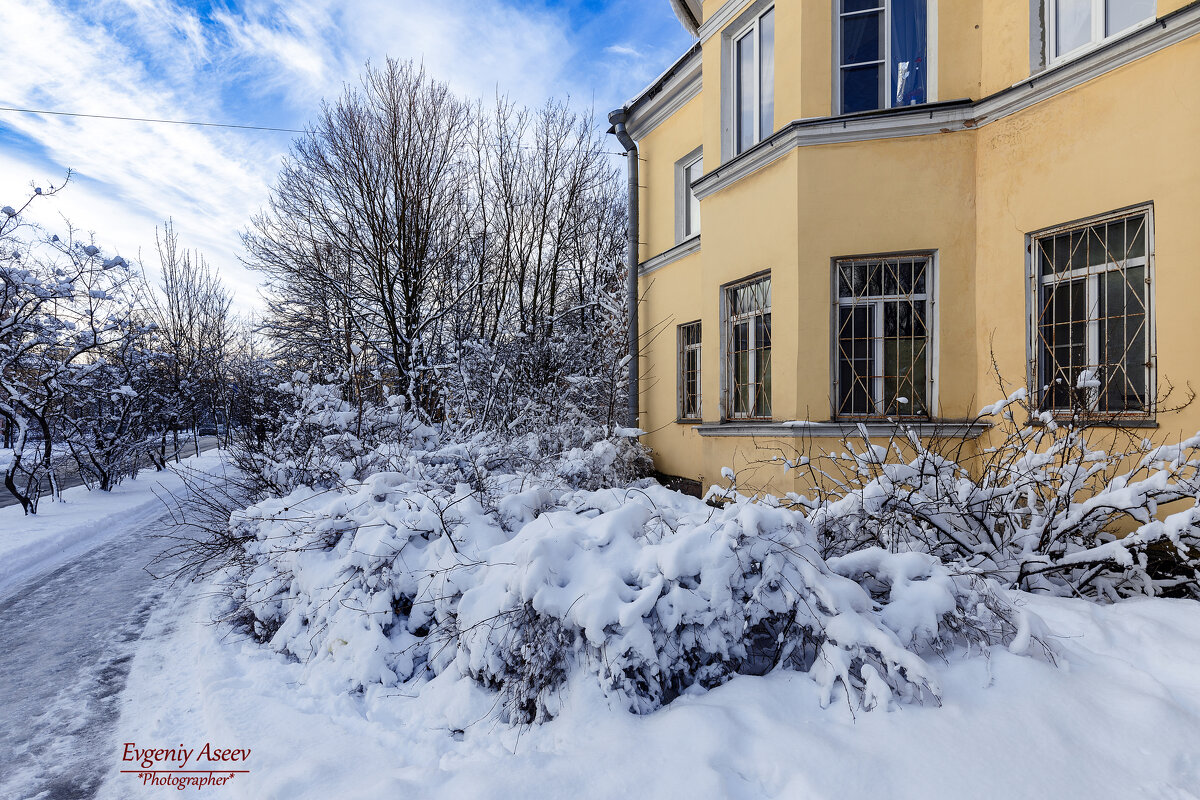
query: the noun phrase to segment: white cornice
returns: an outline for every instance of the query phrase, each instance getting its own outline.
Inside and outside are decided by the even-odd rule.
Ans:
[[[1109,44],[1024,80],[1016,85],[976,102],[962,101],[846,116],[797,120],[749,150],[705,175],[692,186],[696,196],[702,200],[769,165],[798,147],[947,133],[975,129],[1004,118],[1200,33],[1200,3],[1195,3]]]
[[[641,263],[639,267],[639,276],[645,276],[659,269],[700,251],[701,247],[701,235],[696,234],[670,249]]]
[[[697,35],[701,42],[706,41],[728,25],[737,15],[741,9],[750,0],[727,0],[711,15],[701,25]]]
[[[700,49],[696,49],[689,58],[675,65],[675,72],[667,77],[656,94],[652,97],[638,98],[630,104],[631,112],[626,124],[630,135],[636,140],[640,140],[654,130],[657,126],[680,110],[685,104],[699,95],[702,89],[702,61]]]

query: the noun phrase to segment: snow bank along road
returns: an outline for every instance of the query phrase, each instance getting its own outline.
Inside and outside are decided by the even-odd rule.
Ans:
[[[59,476],[59,483],[61,490],[80,486],[83,482],[76,469]],[[204,453],[217,447],[219,442],[217,436],[202,436],[199,440],[199,452]],[[180,457],[186,458],[197,454],[196,444],[191,439],[181,445]],[[15,505],[18,501],[6,490],[0,489],[0,508]],[[50,490],[48,483],[43,486],[43,492],[48,494]],[[0,463],[4,462],[3,454],[0,454]]]
[[[105,774],[120,760],[119,745],[112,739],[118,716],[118,698],[125,685],[135,647],[153,607],[173,588],[154,579],[145,567],[167,544],[155,537],[166,530],[170,516],[154,491],[179,488],[177,476],[149,471],[108,495],[74,488],[64,493],[65,503],[46,503],[37,518],[24,517],[17,507],[0,511],[0,665],[0,799],[61,800],[93,797]],[[216,455],[191,460],[191,465],[217,467]]]

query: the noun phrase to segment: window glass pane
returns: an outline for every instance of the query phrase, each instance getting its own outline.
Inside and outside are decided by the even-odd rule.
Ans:
[[[759,24],[760,38],[759,42],[760,58],[760,139],[770,136],[774,129],[774,12],[772,8],[760,18]]]
[[[687,187],[686,191],[687,199],[685,211],[685,235],[692,235],[700,231],[700,218],[699,203],[692,186],[703,174],[702,158],[686,167],[684,173],[684,179]]]
[[[1148,217],[1144,215],[1126,220],[1126,257],[1131,259],[1136,258],[1144,258],[1146,254],[1146,230]]]
[[[1043,307],[1039,327],[1039,333],[1042,364],[1040,382],[1045,388],[1043,408],[1068,409],[1072,406],[1072,395],[1079,373],[1087,364],[1087,338],[1086,279],[1060,282],[1046,288],[1042,295]],[[1078,398],[1079,402],[1086,407],[1086,398]]]
[[[1099,302],[1102,394],[1100,410],[1114,413],[1145,410],[1147,374],[1145,288],[1143,267],[1133,267],[1126,270],[1113,270],[1100,276]]]
[[[843,4],[842,9],[843,13],[849,13],[859,11],[882,8],[883,4],[883,0],[843,0]]]
[[[846,68],[842,70],[842,104],[841,109],[843,113],[850,113],[877,109],[881,107],[882,87],[882,65]]]
[[[908,414],[921,413],[925,405],[926,376],[925,371],[926,330],[924,301],[893,301],[883,303],[884,330],[883,335],[884,368],[883,373],[883,406],[886,414]]]
[[[890,69],[892,81],[892,106],[914,105],[926,102],[927,66],[927,0],[892,0],[891,23],[892,48]]]
[[[1110,36],[1121,32],[1145,20],[1154,18],[1156,10],[1156,0],[1106,0],[1106,35]]]
[[[884,340],[884,414],[908,416],[927,414],[927,406],[925,398],[927,382],[926,365],[926,340],[921,338]]]
[[[879,12],[846,17],[842,18],[842,43],[841,56],[843,65],[848,65],[882,60],[882,41],[881,30],[884,17],[883,12]]]
[[[755,381],[754,416],[761,417],[769,417],[771,413],[771,316],[768,312],[755,318]]]
[[[1092,10],[1093,0],[1053,0],[1056,4],[1056,54],[1065,54],[1090,42],[1092,38]]]
[[[874,408],[871,399],[871,361],[873,333],[871,324],[873,315],[871,307],[866,305],[853,306],[843,306],[839,308],[838,343],[838,414],[853,415],[873,414]]]
[[[745,35],[736,42],[737,86],[736,92],[737,142],[738,153],[755,144],[754,72],[755,68],[754,37],[752,32]]]
[[[749,393],[750,367],[749,338],[749,322],[740,322],[734,324],[732,334],[732,350],[733,414],[738,415],[746,415],[750,407]]]

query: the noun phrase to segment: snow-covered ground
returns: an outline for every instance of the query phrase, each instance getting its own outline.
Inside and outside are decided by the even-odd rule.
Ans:
[[[173,471],[141,470],[136,479],[125,481],[111,492],[90,491],[82,486],[64,489],[61,503],[44,497],[37,515],[26,516],[18,505],[0,508],[0,598],[6,596],[23,580],[33,575],[50,570],[138,524],[161,516],[166,509],[163,502],[167,492],[176,492],[182,488],[181,479]],[[220,458],[215,452],[183,461],[186,466],[202,470],[210,470],[219,467]]]
[[[990,657],[933,661],[943,705],[892,704],[893,711],[853,711],[844,701],[822,710],[818,686],[809,675],[781,672],[764,677],[738,677],[712,691],[691,693],[644,717],[613,706],[584,674],[570,687],[560,716],[544,725],[514,728],[496,722],[496,695],[450,669],[432,681],[391,688],[373,684],[363,695],[334,691],[312,668],[255,644],[214,619],[223,606],[208,582],[188,587],[157,584],[142,570],[165,523],[154,484],[179,478],[145,475],[110,495],[71,490],[65,504],[49,504],[32,520],[13,508],[0,511],[1,616],[7,626],[0,658],[0,798],[180,797],[175,788],[148,788],[123,758],[127,746],[250,749],[239,774],[222,786],[187,792],[186,796],[266,799],[419,797],[912,798],[1200,798],[1200,602],[1139,598],[1114,605],[1012,594],[1012,600],[1040,616],[1057,638],[1059,666],[996,648]],[[192,464],[217,470],[219,459],[206,455]]]
[[[188,595],[154,611],[132,665],[115,740],[139,746],[251,748],[244,775],[198,796],[253,798],[510,797],[819,798],[1154,798],[1165,800],[1200,797],[1200,603],[1170,600],[1134,600],[1106,607],[1085,601],[1015,596],[1054,628],[1066,660],[1058,667],[998,650],[991,656],[936,665],[945,700],[940,708],[906,705],[892,711],[852,712],[844,703],[821,710],[815,682],[800,673],[738,678],[710,692],[681,698],[663,710],[641,717],[613,708],[585,685],[573,686],[562,715],[546,725],[515,729],[494,722],[495,695],[446,672],[413,696],[383,689],[360,696],[333,693],[308,681],[306,669],[210,623],[216,607],[200,586]],[[119,772],[115,754],[99,798],[141,797],[141,780]]]
[[[156,604],[177,599],[175,588],[154,580],[145,567],[166,545],[157,537],[169,530],[169,513],[158,494],[181,487],[177,474],[148,471],[109,495],[80,488],[64,491],[64,503],[44,502],[40,515],[26,518],[17,506],[0,509],[0,618],[4,620],[0,666],[0,797],[27,800],[69,800],[92,797],[113,759],[118,702],[142,630]],[[215,470],[222,466],[218,457],[211,455],[185,462],[188,467]]]

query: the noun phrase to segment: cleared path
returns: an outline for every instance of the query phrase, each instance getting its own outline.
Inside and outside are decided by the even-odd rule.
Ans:
[[[0,602],[0,779],[0,798],[24,798],[28,800],[76,800],[93,797],[109,769],[120,760],[120,745],[113,740],[120,694],[124,687],[135,647],[155,603],[170,586],[155,580],[144,568],[166,544],[154,536],[166,530],[168,520],[165,508],[160,516],[135,521],[128,529],[52,572],[30,580]]]

